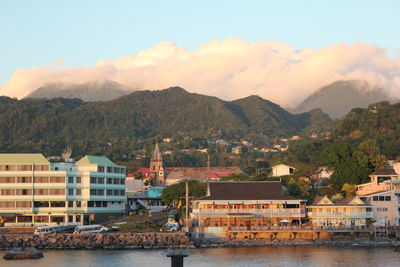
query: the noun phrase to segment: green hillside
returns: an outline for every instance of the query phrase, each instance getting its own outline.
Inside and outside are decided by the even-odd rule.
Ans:
[[[0,98],[0,149],[4,151],[17,150],[23,146],[35,151],[57,151],[67,145],[77,146],[82,150],[87,149],[89,143],[123,143],[128,145],[139,140],[144,140],[158,136],[172,136],[178,133],[206,138],[215,132],[227,138],[239,138],[253,133],[262,134],[269,137],[298,135],[308,127],[315,126],[316,118],[330,124],[329,118],[320,111],[315,111],[298,115],[291,114],[277,105],[259,97],[253,96],[231,102],[208,96],[190,93],[179,87],[175,87],[158,91],[138,91],[114,100],[88,103],[77,99],[29,99],[17,100],[5,97]]]

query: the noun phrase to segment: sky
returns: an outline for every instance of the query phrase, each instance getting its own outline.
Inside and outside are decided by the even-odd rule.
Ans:
[[[0,7],[0,94],[21,98],[44,83],[61,81],[82,83],[95,79],[108,79],[123,83],[134,89],[160,89],[164,86],[180,85],[191,91],[206,93],[228,99],[243,97],[247,94],[257,94],[289,106],[334,79],[364,79],[371,83],[386,87],[393,94],[397,95],[400,88],[400,41],[398,12],[400,8],[400,1],[383,0],[379,1],[360,0],[344,1],[295,1],[231,1],[172,1],[90,1],[0,0]],[[325,73],[315,75],[311,73],[320,72],[320,65]],[[288,81],[285,85],[280,79]],[[335,63],[339,57],[341,62]]]

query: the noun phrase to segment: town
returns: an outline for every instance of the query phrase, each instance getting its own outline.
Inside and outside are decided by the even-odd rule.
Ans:
[[[292,193],[283,183],[283,179],[292,176],[297,172],[296,168],[285,164],[272,165],[268,180],[243,179],[247,174],[238,167],[164,167],[162,154],[156,142],[148,168],[141,168],[134,172],[128,174],[126,166],[119,165],[104,156],[87,155],[76,161],[71,157],[72,149],[66,149],[60,157],[45,158],[41,153],[0,153],[0,232],[15,231],[19,229],[41,233],[55,233],[58,226],[71,226],[84,229],[85,226],[107,224],[108,227],[86,228],[93,233],[114,230],[128,232],[137,232],[138,228],[133,226],[130,220],[134,218],[145,221],[158,220],[158,227],[143,226],[142,230],[151,228],[154,232],[165,231],[184,231],[191,240],[205,240],[210,239],[233,240],[316,239],[336,233],[383,233],[387,235],[396,232],[400,223],[400,160],[388,161],[388,168],[379,169],[369,174],[370,182],[352,186],[347,184],[343,188],[343,193],[330,196],[326,194],[317,195],[311,200]],[[315,186],[323,194],[330,186],[330,178],[333,173],[327,166],[320,166],[317,172],[306,178],[309,186]],[[136,225],[141,222],[136,220]]]

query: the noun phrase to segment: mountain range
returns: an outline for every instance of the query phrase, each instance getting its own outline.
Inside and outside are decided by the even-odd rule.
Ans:
[[[393,102],[398,100],[390,96],[388,92],[382,88],[369,86],[369,84],[363,81],[353,80],[349,81],[337,81],[327,86],[323,87],[308,97],[295,108],[296,109],[290,110],[295,113],[300,113],[309,111],[316,108],[321,108],[323,112],[324,112],[334,119],[342,117],[348,113],[354,108],[366,108],[370,104],[382,101],[388,101]]]
[[[221,131],[228,137],[241,137],[251,134],[256,134],[271,137],[279,137],[296,135],[306,131],[312,131],[322,129],[321,125],[330,124],[330,118],[320,110],[298,114],[291,114],[280,106],[258,96],[251,96],[234,101],[225,101],[215,97],[190,93],[179,87],[174,87],[157,91],[137,91],[110,101],[94,102],[85,102],[79,99],[54,98],[50,99],[36,99],[28,98],[20,100],[0,96],[0,145],[11,144],[15,146],[25,144],[56,144],[63,146],[73,143],[79,143],[83,144],[94,141],[102,143],[123,141],[129,143],[139,138],[144,139],[159,136],[173,136],[179,132],[194,136],[209,136],[212,131]]]

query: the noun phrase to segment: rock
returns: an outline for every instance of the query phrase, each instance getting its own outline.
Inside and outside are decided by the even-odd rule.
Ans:
[[[24,248],[16,248],[6,252],[6,253],[3,258],[6,260],[13,260],[32,259],[38,259],[43,258],[43,253],[40,251],[34,248],[26,248],[22,247]]]

